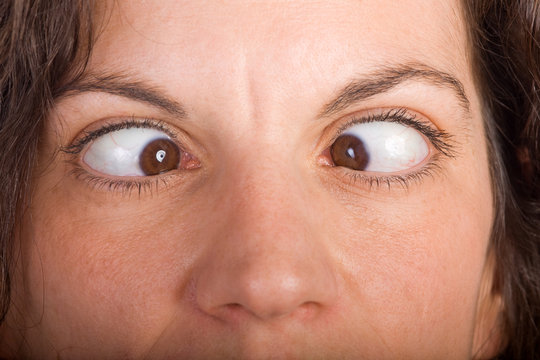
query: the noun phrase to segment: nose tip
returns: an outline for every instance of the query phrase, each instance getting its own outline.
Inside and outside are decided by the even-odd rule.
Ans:
[[[323,308],[331,303],[336,293],[335,282],[330,272],[323,268],[319,270],[306,268],[287,269],[279,265],[262,272],[247,264],[239,265],[235,268],[225,270],[207,271],[199,278],[197,289],[197,301],[200,308],[205,312],[226,321],[232,320],[241,316],[249,315],[261,320],[268,320],[289,316],[312,316]]]
[[[329,305],[335,295],[335,282],[331,274],[324,269],[317,270],[305,268],[287,269],[279,265],[262,272],[244,263],[235,269],[231,268],[225,271],[221,270],[217,273],[212,271],[207,271],[204,276],[199,279],[199,286],[197,290],[197,301],[201,309],[212,316],[228,321],[248,314],[260,320],[268,320],[289,316],[312,316],[325,306]]]

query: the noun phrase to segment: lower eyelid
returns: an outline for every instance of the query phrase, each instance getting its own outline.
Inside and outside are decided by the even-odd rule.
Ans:
[[[155,176],[133,177],[114,177],[95,174],[82,167],[78,161],[73,159],[66,160],[71,168],[69,175],[85,186],[89,187],[93,190],[116,193],[123,195],[130,195],[135,192],[140,196],[147,193],[151,194],[158,191],[161,188],[175,187],[183,184],[187,184],[190,177],[187,171],[177,170]]]
[[[134,181],[134,179],[146,179],[158,177],[162,177],[166,175],[172,175],[181,171],[188,170],[195,170],[201,168],[202,164],[198,158],[180,147],[179,149],[181,154],[180,162],[177,169],[157,175],[145,176],[117,176],[101,173],[92,168],[84,162],[83,158],[85,153],[84,151],[80,154],[70,154],[68,161],[71,167],[75,167],[97,178],[112,179],[117,182],[126,181]]]
[[[359,188],[363,188],[369,190],[375,190],[381,188],[393,189],[397,186],[398,188],[409,189],[410,186],[417,185],[421,185],[426,178],[437,176],[443,170],[441,162],[443,161],[441,154],[437,153],[433,153],[423,162],[413,169],[397,173],[378,173],[352,170],[344,167],[336,166],[323,159],[319,159],[319,164],[324,166],[328,171],[332,172],[336,179],[348,187]]]

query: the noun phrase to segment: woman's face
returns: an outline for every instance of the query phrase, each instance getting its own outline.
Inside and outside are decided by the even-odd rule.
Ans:
[[[97,40],[84,78],[70,86],[50,114],[43,139],[31,205],[23,220],[10,324],[23,329],[28,356],[77,358],[196,358],[417,359],[466,358],[490,352],[489,335],[499,308],[489,293],[492,268],[487,251],[493,217],[492,198],[481,109],[472,74],[464,21],[458,1],[375,0],[328,2],[269,1],[183,2],[116,1],[98,10]]]

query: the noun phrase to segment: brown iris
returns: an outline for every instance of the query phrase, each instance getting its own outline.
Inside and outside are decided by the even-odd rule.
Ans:
[[[139,163],[142,171],[147,175],[157,175],[178,168],[180,161],[180,151],[177,145],[172,141],[168,139],[157,139],[148,144],[141,153]]]
[[[361,171],[364,171],[369,161],[369,156],[361,139],[355,136],[347,134],[345,134],[338,137],[332,145],[330,149],[331,156],[333,161],[336,166],[341,166]]]

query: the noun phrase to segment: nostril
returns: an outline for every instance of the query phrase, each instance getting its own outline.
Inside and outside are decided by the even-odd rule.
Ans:
[[[236,303],[231,303],[233,304],[228,304],[224,307],[224,311],[225,311],[233,316],[237,317],[242,316],[242,313],[245,313],[249,311],[240,304]]]
[[[319,311],[322,305],[316,302],[309,301],[301,305],[296,311],[295,315],[300,319],[309,319],[314,317]]]
[[[242,305],[237,303],[232,303],[225,306],[231,311],[238,311],[243,309]]]
[[[299,320],[307,320],[315,317],[319,310],[321,305],[315,302],[309,301],[294,307],[294,309],[276,308],[278,307],[271,308],[269,307],[264,310],[257,311],[254,309],[243,305],[239,303],[235,303],[227,304],[213,310],[214,315],[223,320],[232,321],[239,321],[248,318],[256,318],[260,320],[280,319],[289,318]]]

